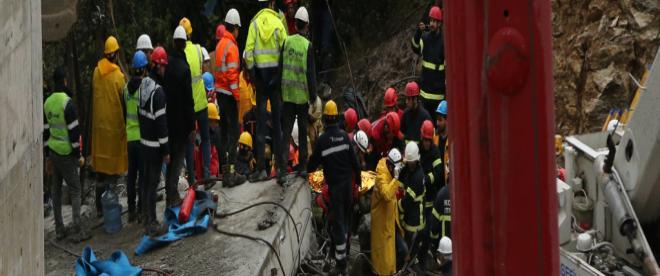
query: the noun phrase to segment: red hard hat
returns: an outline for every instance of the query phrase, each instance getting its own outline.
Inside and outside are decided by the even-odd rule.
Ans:
[[[434,133],[434,128],[433,123],[429,120],[425,120],[422,125],[421,130],[421,135],[422,139],[433,139]]]
[[[407,83],[405,88],[406,96],[410,97],[419,96],[420,92],[420,89],[417,83],[413,81]]]
[[[168,64],[168,57],[166,52],[164,48],[159,46],[154,49],[152,54],[151,57],[153,62],[157,64],[166,65]]]
[[[216,39],[220,40],[224,35],[224,33],[226,30],[225,26],[223,24],[219,24],[216,28]]]
[[[284,3],[286,5],[287,5],[295,3],[295,0],[285,0]]]
[[[361,119],[358,123],[358,128],[366,133],[367,133],[368,136],[370,136],[372,127],[371,123],[368,119],[364,118],[365,119]]]
[[[436,20],[441,21],[443,20],[443,16],[442,11],[438,6],[434,6],[430,9],[429,13],[429,17]]]
[[[389,88],[385,91],[384,98],[384,106],[387,107],[392,107],[396,105],[398,99],[396,90],[393,88]]]
[[[397,137],[400,130],[400,119],[397,113],[395,112],[390,112],[385,116],[386,121],[390,128],[390,131]]]
[[[348,126],[347,131],[351,132],[357,123],[358,119],[356,111],[352,108],[348,108],[344,113],[344,121],[346,126]]]

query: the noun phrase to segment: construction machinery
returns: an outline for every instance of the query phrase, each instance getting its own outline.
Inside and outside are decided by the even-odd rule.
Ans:
[[[565,181],[558,180],[559,209],[558,213],[561,275],[657,275],[660,271],[651,248],[659,246],[650,244],[641,226],[657,223],[660,216],[660,166],[660,111],[657,107],[660,103],[660,51],[650,70],[645,86],[636,82],[639,88],[629,112],[630,116],[623,116],[623,120],[617,120],[609,132],[604,126],[604,131],[567,137],[564,143]]]

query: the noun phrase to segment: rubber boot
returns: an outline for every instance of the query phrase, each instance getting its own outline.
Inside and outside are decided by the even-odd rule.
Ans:
[[[229,171],[230,168],[229,165],[224,165],[222,166],[223,180],[223,187],[233,187],[234,185],[234,179],[232,175]]]
[[[337,261],[335,267],[327,274],[330,276],[348,275],[347,272],[347,261],[345,257],[343,260],[339,260]]]
[[[237,173],[235,171],[234,165],[230,165],[229,172],[233,179],[234,185],[235,186],[241,185],[241,184],[245,183],[247,179],[246,178],[245,176]]]

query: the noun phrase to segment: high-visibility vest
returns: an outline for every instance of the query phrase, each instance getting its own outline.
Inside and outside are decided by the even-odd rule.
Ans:
[[[44,105],[44,110],[48,124],[48,127],[50,134],[48,141],[48,147],[59,155],[69,155],[72,151],[72,146],[69,138],[68,127],[65,119],[65,115],[64,111],[66,106],[71,99],[63,92],[56,92],[49,96]]]
[[[202,69],[203,57],[201,48],[198,44],[194,44],[190,41],[186,41],[186,46],[184,50],[190,69],[192,81],[192,87],[194,103],[194,111],[198,112],[206,108],[207,108],[208,102],[206,97],[206,93],[204,85],[202,78]]]
[[[297,34],[287,38],[284,45],[283,57],[282,80],[282,98],[284,102],[290,102],[296,104],[306,104],[309,100],[309,95],[307,79],[307,58],[308,48],[310,44],[306,38]]]
[[[247,68],[250,69],[254,66],[259,69],[270,68],[275,68],[279,66],[280,51],[283,44],[287,37],[286,29],[282,23],[281,17],[272,9],[266,8],[257,13],[251,23],[248,33],[245,52],[245,59]],[[271,28],[274,29],[272,36],[266,38],[261,33]]]
[[[123,91],[124,100],[126,107],[126,128],[127,140],[128,142],[140,140],[140,133],[138,115],[139,101],[140,93],[139,89],[132,96],[126,86]]]
[[[214,67],[214,86],[216,92],[234,97],[240,99],[239,82],[240,79],[239,74],[239,70],[240,62],[238,54],[238,48],[235,39],[231,33],[227,32],[226,31],[216,46],[216,55]]]

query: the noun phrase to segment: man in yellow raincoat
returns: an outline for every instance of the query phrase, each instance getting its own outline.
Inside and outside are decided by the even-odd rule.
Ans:
[[[396,194],[400,184],[397,178],[398,174],[402,167],[402,156],[398,149],[394,148],[389,153],[387,158],[382,158],[377,165],[376,172],[377,176],[371,199],[371,260],[373,265],[374,273],[378,275],[394,275],[396,270],[395,234],[398,216],[397,207],[397,198]]]
[[[98,63],[94,71],[92,80],[93,96],[91,136],[91,166],[98,176],[96,190],[96,203],[97,215],[102,215],[101,195],[105,189],[116,184],[119,175],[127,171],[127,139],[125,131],[125,121],[122,106],[122,90],[125,85],[125,77],[117,63],[118,59],[117,55],[119,45],[115,37],[111,36],[105,41],[104,57]]]

